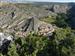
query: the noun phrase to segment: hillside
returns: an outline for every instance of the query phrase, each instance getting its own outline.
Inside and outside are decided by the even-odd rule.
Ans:
[[[73,19],[74,17],[73,16],[75,15],[73,11],[74,11],[74,6],[75,4],[73,3],[46,3],[38,2],[36,3],[27,3],[29,4],[25,3],[27,4],[21,3],[1,3],[0,10],[0,28],[8,29],[9,31],[9,29],[13,31],[14,29],[19,30],[24,26],[25,28],[24,24],[25,26],[25,24],[28,19],[33,17],[34,18],[39,20],[43,20],[43,21],[46,19],[42,19],[48,16],[50,16],[54,18],[55,18],[58,13],[62,13],[66,14],[69,13],[70,15],[70,13],[72,14],[68,17],[72,19],[68,19],[72,21],[73,22],[70,22],[72,28],[74,28],[75,26],[74,22],[75,20]],[[53,19],[49,19],[52,20],[53,22]]]
[[[26,20],[33,17],[33,18],[37,18],[37,19],[48,16],[51,14],[51,15],[54,13],[47,10],[43,9],[45,8],[34,6],[35,5],[25,4],[12,4],[8,3],[10,4],[2,5],[0,8],[0,26],[1,28],[10,29],[14,29],[19,28],[23,26],[24,26]],[[40,10],[41,9],[43,10]]]
[[[57,3],[41,2],[25,3],[11,3],[1,2],[0,5],[0,56],[56,56],[54,55],[59,56],[75,56],[75,3]]]
[[[74,6],[75,4],[73,4],[69,3],[71,4],[67,3],[68,4],[63,3],[59,4],[61,3],[42,3],[36,2],[38,3],[24,4],[20,3],[16,4],[9,3],[5,3],[5,6],[4,3],[1,7],[0,5],[0,18],[1,16],[0,21],[0,27],[5,28],[14,28],[12,26],[16,27],[16,24],[18,24],[22,21],[24,21],[29,18],[31,17],[35,17],[38,18],[38,19],[43,17],[43,18],[50,15],[53,16],[57,14],[58,13],[68,13],[66,12],[70,10],[72,14],[70,15],[74,15],[75,14],[71,11],[74,11]],[[7,19],[8,17],[8,21]],[[72,10],[72,8],[73,8],[73,9]],[[6,21],[5,22],[5,20],[6,20]],[[73,19],[73,21],[74,21],[74,20]]]

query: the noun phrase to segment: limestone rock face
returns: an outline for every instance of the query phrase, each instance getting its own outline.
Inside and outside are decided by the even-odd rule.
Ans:
[[[10,3],[0,6],[0,28],[8,30],[6,29],[10,30],[8,29],[15,31],[20,31],[18,30],[25,31],[23,32],[29,31],[29,32],[33,30],[38,31],[38,26],[40,25],[40,21],[37,19],[41,18],[46,17],[50,15],[54,16],[58,13],[66,13],[69,8],[69,6],[64,4],[50,4],[50,2],[47,6],[47,4],[42,4],[45,6],[43,6],[39,4],[38,5],[34,4],[35,5],[30,4],[26,5],[28,4],[12,4]],[[45,9],[49,7],[49,8],[51,9],[47,10]],[[54,11],[51,11],[52,10]],[[30,17],[32,18],[29,18]]]
[[[44,8],[43,6],[39,5],[39,6],[36,6],[36,3],[35,6],[31,4],[28,5],[27,4],[12,4],[10,3],[0,6],[0,26],[1,28],[5,28],[5,29],[15,29],[15,28],[20,28],[20,27],[23,27],[28,22],[27,20],[30,19],[28,17],[34,17],[36,15],[37,17],[34,18],[41,18],[41,17],[45,17],[53,14],[53,15],[57,13],[66,13],[67,10],[68,8],[68,5],[62,5],[62,4],[59,4],[57,5],[57,4],[51,4],[49,3],[50,4],[45,6]],[[52,8],[54,12],[48,10],[46,10],[46,6],[48,7],[50,7],[50,10]],[[38,28],[34,26],[34,28]],[[45,5],[45,4],[44,4]],[[49,6],[50,5],[50,6]],[[36,19],[35,19],[36,20]],[[27,22],[26,21],[27,21]]]
[[[6,52],[11,41],[13,41],[13,36],[10,35],[5,33],[0,32],[0,51],[5,52]]]
[[[39,35],[50,36],[51,36],[54,31],[55,31],[54,27],[50,24],[43,22],[41,23],[40,24],[38,28],[38,31]]]
[[[68,5],[54,5],[53,7],[53,11],[56,13],[66,13],[67,12],[69,8]]]
[[[17,32],[17,35],[24,36],[28,35],[26,34],[32,32],[36,32],[40,35],[44,35],[45,36],[50,35],[54,32],[54,28],[51,24],[41,21],[38,19],[34,17],[27,19],[25,24],[21,26],[23,27],[19,28],[21,29],[21,32]]]
[[[9,4],[11,3],[0,6],[0,27],[2,28],[9,29],[13,29],[21,27],[26,23],[26,20],[28,23],[27,19],[28,21],[29,17],[32,17],[36,15],[38,18],[47,16],[51,14],[52,13],[48,13],[50,12],[46,10],[39,7],[34,6],[30,5],[22,4]],[[40,10],[41,9],[43,10]],[[36,17],[35,16],[35,18],[36,18]]]

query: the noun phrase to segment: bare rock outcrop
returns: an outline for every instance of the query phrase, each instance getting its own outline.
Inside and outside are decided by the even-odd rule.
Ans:
[[[54,5],[53,8],[53,12],[58,13],[67,13],[67,12],[69,9],[68,5],[65,5],[62,4],[58,5]]]
[[[8,51],[8,47],[11,41],[12,43],[13,40],[13,36],[9,35],[10,34],[0,32],[0,51],[4,54]]]

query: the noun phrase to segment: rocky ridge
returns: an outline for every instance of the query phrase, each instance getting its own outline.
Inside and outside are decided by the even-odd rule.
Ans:
[[[34,4],[36,5],[32,4],[20,4],[22,3],[16,4],[11,3],[7,3],[5,4],[0,6],[0,28],[4,29],[8,32],[12,31],[11,32],[19,31],[26,32],[27,31],[28,32],[32,32],[30,31],[36,30],[37,32],[38,28],[39,27],[37,26],[41,24],[39,20],[41,20],[39,18],[50,16],[58,15],[56,14],[59,13],[68,13],[66,12],[72,8],[72,5],[64,4],[48,4],[38,5]]]

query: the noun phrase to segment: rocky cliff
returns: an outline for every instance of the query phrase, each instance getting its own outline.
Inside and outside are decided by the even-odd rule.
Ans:
[[[0,6],[0,27],[4,29],[19,29],[20,31],[21,28],[25,28],[26,27],[27,29],[30,22],[30,21],[34,21],[31,19],[30,18],[34,17],[32,18],[38,19],[42,17],[45,17],[51,14],[53,12],[48,11],[41,7],[33,6],[35,5],[25,4],[14,4],[8,3],[10,4],[7,4]],[[26,31],[25,29],[24,31]],[[29,19],[31,20],[28,20]],[[34,23],[34,25],[35,25],[35,24]],[[32,25],[32,27],[33,27],[33,26]],[[34,29],[35,29],[35,28],[34,27]]]
[[[38,19],[44,17],[48,17],[46,16],[53,15],[54,17],[54,14],[61,13],[67,13],[67,11],[70,11],[72,13],[71,16],[72,14],[71,18],[74,18],[75,17],[74,14],[75,14],[74,11],[74,4],[63,4],[51,3],[53,4],[50,3],[46,4],[48,3],[44,4],[46,3],[40,5],[39,3],[35,4],[34,3],[32,4],[23,4],[21,3],[17,4],[13,3],[15,4],[11,3],[5,3],[4,5],[4,3],[0,5],[0,28],[4,29],[8,29],[21,30],[23,27],[23,29],[25,32],[27,27],[28,28],[29,23],[31,24],[33,24],[29,22],[32,21],[34,20],[29,20],[27,19],[33,18],[37,19],[36,18]],[[32,27],[34,26],[30,27],[30,28],[34,28]],[[36,28],[35,26],[34,29]],[[74,21],[73,19],[72,21]],[[36,25],[35,23],[34,25]]]

